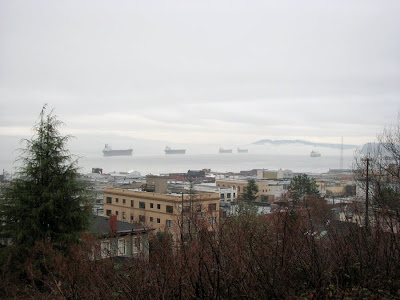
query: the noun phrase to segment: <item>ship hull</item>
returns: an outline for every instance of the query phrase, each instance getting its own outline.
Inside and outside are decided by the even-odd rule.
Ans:
[[[103,155],[106,156],[132,156],[133,149],[128,149],[124,150],[103,150]]]
[[[165,154],[185,154],[186,152],[186,150],[184,149],[178,149],[174,150],[164,150],[165,152]]]
[[[219,153],[223,154],[232,153],[232,149],[221,149],[220,148]]]

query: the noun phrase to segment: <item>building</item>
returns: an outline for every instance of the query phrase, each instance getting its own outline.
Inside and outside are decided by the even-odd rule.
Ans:
[[[275,195],[280,194],[283,190],[283,185],[278,181],[271,181],[260,179],[256,179],[255,181],[258,187],[259,192],[258,193],[257,202],[264,202],[273,203],[275,199]],[[216,186],[220,188],[224,188],[229,187],[236,191],[236,198],[240,200],[240,195],[244,192],[247,186],[248,182],[247,180],[232,180],[226,179],[224,180],[216,180]]]
[[[219,193],[192,193],[189,191],[186,193],[168,193],[167,188],[167,177],[149,176],[143,189],[132,189],[110,188],[104,189],[104,210],[106,217],[115,214],[118,220],[131,223],[137,223],[149,226],[158,231],[168,230],[177,233],[181,232],[182,223],[191,218],[195,218],[203,223],[211,230],[217,222],[219,218]]]
[[[96,259],[115,257],[133,258],[140,257],[148,257],[149,253],[149,248],[148,233],[153,230],[153,229],[136,224],[132,224],[125,222],[118,221],[115,215],[112,215],[108,218],[101,216],[92,215],[90,222],[90,231],[96,238],[96,249],[93,254]]]
[[[294,173],[290,170],[287,169],[283,170],[282,169],[276,170],[272,170],[258,169],[256,175],[258,179],[290,179],[294,177]]]

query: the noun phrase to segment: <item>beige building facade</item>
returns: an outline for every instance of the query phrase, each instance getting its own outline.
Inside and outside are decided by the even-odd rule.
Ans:
[[[270,203],[274,202],[275,196],[278,192],[283,191],[283,185],[269,184],[268,180],[262,180],[256,179],[255,181],[258,187],[259,192],[258,193],[257,202],[266,202]],[[237,195],[237,199],[240,199],[241,193],[242,195],[247,186],[248,182],[247,180],[216,180],[216,186],[222,188],[227,187],[231,187],[236,190]]]
[[[118,220],[133,223],[140,223],[160,231],[167,230],[176,232],[186,223],[189,218],[199,220],[210,228],[217,224],[219,217],[219,193],[200,193],[192,195],[186,194],[164,194],[127,189],[111,188],[104,189],[104,212],[105,216],[116,215]]]

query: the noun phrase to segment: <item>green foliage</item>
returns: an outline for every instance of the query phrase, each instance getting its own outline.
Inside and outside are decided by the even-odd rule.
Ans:
[[[2,223],[0,229],[0,243],[3,242],[3,249],[17,256],[23,255],[37,243],[50,243],[54,249],[65,251],[71,243],[77,243],[79,239],[79,233],[87,228],[89,220],[88,205],[91,199],[91,195],[86,188],[85,184],[78,179],[77,163],[66,148],[66,144],[70,136],[61,136],[58,129],[62,124],[51,112],[45,116],[46,106],[44,106],[40,114],[40,118],[33,128],[34,134],[32,138],[23,141],[26,146],[21,152],[20,158],[21,164],[17,176],[5,190],[0,208],[2,216]]]
[[[319,195],[318,187],[317,186],[316,182],[305,174],[301,174],[296,176],[292,179],[288,189],[290,198],[296,203],[302,200],[304,196]]]
[[[258,187],[254,179],[250,179],[249,181],[248,179],[248,183],[244,192],[242,195],[242,200],[248,203],[250,203],[256,201],[257,197],[257,193],[259,192]]]
[[[237,209],[237,213],[238,215],[242,215],[244,213],[256,214],[258,208],[254,205],[253,201],[254,203],[257,199],[258,187],[254,179],[250,179],[244,191],[241,195],[241,199],[238,203]]]

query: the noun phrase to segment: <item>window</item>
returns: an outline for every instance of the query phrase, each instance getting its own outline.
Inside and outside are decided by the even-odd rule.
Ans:
[[[145,221],[145,216],[141,215],[139,215],[139,222],[140,222],[144,223]]]
[[[126,204],[126,199],[123,199],[123,204]]]
[[[221,199],[224,199],[225,198],[225,194],[223,193],[221,193],[220,196]]]
[[[171,206],[167,205],[166,208],[166,212],[169,213],[173,213],[173,206]]]
[[[111,210],[106,210],[106,216],[110,216],[112,212]]]
[[[161,205],[159,204],[157,204],[157,209],[161,209]]]
[[[153,203],[150,203],[150,208],[153,208],[154,207]]]
[[[145,202],[139,202],[139,208],[144,209],[145,209]]]
[[[108,241],[101,241],[100,250],[100,254],[102,258],[105,258],[110,257],[110,242]]]
[[[237,197],[236,196],[235,192],[234,194],[233,192],[233,198]]]
[[[106,197],[106,203],[111,204],[112,202],[112,197]]]
[[[122,212],[122,219],[125,220],[126,218],[126,213],[124,212]]]
[[[139,246],[141,246],[141,242],[139,237],[134,237],[132,240],[132,252],[135,253],[139,252],[141,247]]]
[[[208,210],[211,211],[216,211],[216,204],[214,203],[208,205]]]
[[[227,198],[230,199],[231,197],[231,193],[227,193]]]
[[[157,218],[157,222],[159,225],[160,222],[160,218]]]
[[[210,220],[209,221],[211,225],[215,225],[216,223],[216,217],[212,217],[208,219]]]
[[[115,213],[118,217],[119,213],[117,210]]]
[[[201,212],[202,210],[202,205],[200,204],[198,204],[196,208],[197,213],[198,212]]]
[[[132,199],[130,202],[130,206],[133,207],[134,207],[134,201]]]
[[[166,224],[167,228],[172,228],[173,226],[173,221],[171,220],[166,220]]]
[[[150,222],[153,222],[153,217],[150,217]]]
[[[133,221],[134,219],[134,217],[132,213],[130,216],[130,220]]]
[[[119,202],[119,198],[116,198],[116,203],[118,203]]]
[[[118,255],[125,255],[126,253],[126,245],[125,240],[124,238],[120,238],[119,240],[118,238]]]

